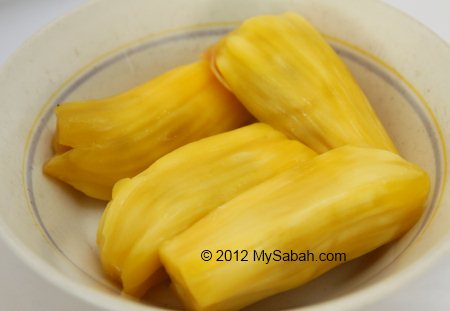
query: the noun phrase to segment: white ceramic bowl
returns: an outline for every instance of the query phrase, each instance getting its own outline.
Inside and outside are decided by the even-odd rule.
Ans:
[[[400,240],[364,257],[344,265],[303,287],[268,299],[249,308],[249,310],[270,310],[288,308],[307,310],[347,310],[361,306],[388,293],[422,270],[448,245],[450,213],[446,140],[450,138],[449,106],[450,64],[450,49],[434,35],[413,20],[377,1],[273,0],[190,0],[152,0],[100,0],[91,3],[54,23],[33,37],[13,56],[0,72],[1,144],[0,230],[13,249],[28,263],[47,278],[81,298],[110,310],[149,310],[181,307],[164,283],[142,303],[121,297],[118,289],[105,278],[98,263],[95,242],[95,231],[104,204],[88,198],[42,174],[41,166],[51,155],[50,140],[54,130],[53,107],[63,101],[101,97],[117,93],[178,65],[195,60],[203,49],[235,26],[236,22],[255,15],[296,11],[306,16],[322,32],[348,65],[373,104],[381,119],[404,156],[428,170],[432,181],[432,191],[425,214],[415,228]]]

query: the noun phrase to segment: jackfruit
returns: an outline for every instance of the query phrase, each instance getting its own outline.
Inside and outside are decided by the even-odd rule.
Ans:
[[[56,155],[45,164],[44,172],[67,183],[91,197],[109,201],[114,183],[123,178],[132,177],[144,170],[157,159],[181,146],[196,140],[240,127],[251,122],[253,118],[229,91],[225,89],[213,76],[206,61],[199,62],[177,68],[145,84],[121,94],[107,99],[61,105],[56,110],[58,125],[54,143],[55,151],[65,151],[64,147],[71,150]]]
[[[313,260],[304,262],[274,261],[268,263],[259,261],[262,252],[271,253],[310,252],[319,258],[321,253],[344,253],[346,260],[352,260],[398,238],[413,226],[421,216],[429,189],[429,180],[427,174],[417,166],[388,151],[358,147],[344,146],[320,155],[270,179],[252,188],[219,207],[180,234],[162,244],[160,248],[160,259],[170,276],[179,295],[190,310],[237,310],[269,296],[300,286],[342,263],[338,261]],[[244,255],[242,251],[248,251],[247,261],[240,259],[218,261],[218,252],[227,250]],[[209,261],[202,260],[201,255],[207,249],[212,255]]]
[[[258,16],[245,21],[239,28],[226,36],[215,46],[210,49],[207,54],[211,59],[212,68],[218,77],[238,98],[247,109],[259,120],[269,124],[288,135],[296,138],[317,152],[322,153],[339,146],[350,145],[379,148],[397,152],[394,145],[363,92],[357,84],[346,66],[317,30],[302,17],[294,13],[286,13],[279,16]]]
[[[98,242],[101,260],[105,271],[114,279],[122,282],[125,293],[140,297],[154,284],[160,281],[162,268],[158,255],[158,249],[161,243],[186,229],[195,222],[217,207],[250,188],[283,171],[288,170],[304,161],[311,159],[317,154],[296,140],[289,140],[281,133],[264,124],[258,123],[200,140],[186,145],[164,156],[136,177],[119,181],[114,188],[112,201],[107,205],[98,230]]]

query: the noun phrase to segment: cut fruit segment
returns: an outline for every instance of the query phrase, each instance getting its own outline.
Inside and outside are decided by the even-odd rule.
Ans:
[[[281,133],[264,124],[258,123],[252,125],[204,139],[184,146],[166,155],[136,177],[119,181],[114,188],[112,200],[105,211],[98,230],[98,242],[102,263],[105,271],[115,279],[121,279],[125,293],[141,297],[151,286],[160,280],[154,275],[162,268],[157,251],[161,243],[181,232],[216,208],[239,194],[277,174],[286,171],[315,156],[315,152],[297,141],[288,139]]]
[[[115,182],[123,178],[132,177],[144,170],[157,159],[181,146],[193,141],[237,128],[249,123],[253,118],[230,92],[221,86],[210,71],[206,60],[177,68],[143,85],[119,95],[107,99],[82,103],[63,105],[57,108],[58,126],[54,144],[56,151],[64,151],[64,146],[69,146],[74,148],[53,158],[44,166],[44,172],[69,184],[91,197],[106,200],[111,199],[111,191]]]
[[[243,23],[241,27],[229,34],[207,53],[211,59],[213,70],[221,81],[229,88],[256,118],[275,127],[291,137],[296,138],[317,152],[321,153],[343,145],[350,145],[379,148],[397,152],[395,147],[364,94],[343,62],[318,32],[302,17],[294,13],[287,13],[279,16],[263,16],[251,18]]]
[[[417,166],[388,151],[355,147],[340,147],[319,156],[252,188],[216,209],[182,233],[164,243],[160,249],[160,257],[178,292],[187,307],[192,310],[237,310],[269,296],[300,286],[342,263],[338,261],[321,261],[319,257],[312,261],[294,262],[274,260],[268,263],[258,260],[255,251],[261,257],[262,250],[268,255],[277,250],[284,253],[309,251],[318,257],[322,253],[344,253],[347,261],[361,256],[399,237],[412,227],[421,216],[429,188],[429,180],[427,174]],[[219,250],[248,251],[247,261],[234,260],[228,261],[217,261],[217,254]],[[211,261],[202,260],[201,255],[204,250],[208,250],[214,255]]]

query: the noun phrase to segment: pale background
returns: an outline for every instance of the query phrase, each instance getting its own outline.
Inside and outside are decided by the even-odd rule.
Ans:
[[[10,250],[0,238],[0,311],[80,311],[98,311],[102,310],[77,299],[64,291],[57,288],[43,279],[28,267],[14,254]],[[0,0],[0,64],[19,47],[22,42],[36,31],[51,21],[87,1],[83,0]],[[370,311],[386,310],[411,311],[421,310],[446,311],[450,310],[450,252],[435,263],[431,269],[382,301],[378,302],[365,310]],[[450,44],[450,0],[385,0],[390,4],[409,14],[430,28]]]

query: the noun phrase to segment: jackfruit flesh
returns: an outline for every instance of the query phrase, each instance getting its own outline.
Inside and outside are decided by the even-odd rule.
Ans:
[[[380,148],[396,152],[395,147],[366,97],[342,61],[317,30],[298,14],[287,13],[279,16],[258,16],[245,21],[239,28],[226,36],[209,51],[213,70],[221,81],[235,94],[246,108],[258,119],[273,126],[291,137],[295,137],[317,152],[321,153],[340,146],[349,145]]]
[[[199,62],[177,68],[147,83],[129,91],[107,99],[62,105],[56,109],[58,124],[54,145],[57,154],[47,162],[44,168],[45,173],[67,183],[91,197],[109,201],[114,183],[123,178],[132,177],[144,170],[157,159],[181,146],[196,140],[240,127],[249,123],[253,119],[232,94],[227,91],[213,76],[206,61]],[[63,146],[74,147],[67,151]]]
[[[113,278],[122,282],[125,293],[141,297],[151,286],[160,281],[162,267],[158,255],[158,250],[161,243],[181,232],[220,205],[255,185],[283,171],[288,170],[302,162],[312,158],[317,154],[297,141],[288,139],[281,133],[264,124],[258,123],[246,127],[200,140],[180,148],[164,156],[142,173],[131,179],[120,180],[114,188],[112,200],[105,211],[98,232],[98,242],[102,264],[106,272]]]
[[[421,215],[429,189],[428,175],[417,166],[388,151],[346,146],[330,151],[259,184],[216,209],[186,230],[162,245],[160,249],[160,257],[185,305],[191,310],[237,310],[264,298],[302,285],[340,264],[340,261],[312,261],[302,262],[274,261],[267,264],[253,259],[254,252],[279,250],[283,253],[293,251],[305,252],[309,251],[317,255],[323,252],[341,252],[346,254],[346,259],[351,260],[367,253],[401,236],[415,224]],[[218,250],[247,250],[249,254],[247,262],[237,260],[225,261],[210,260],[205,262],[200,256],[203,250],[209,250],[215,255]]]

